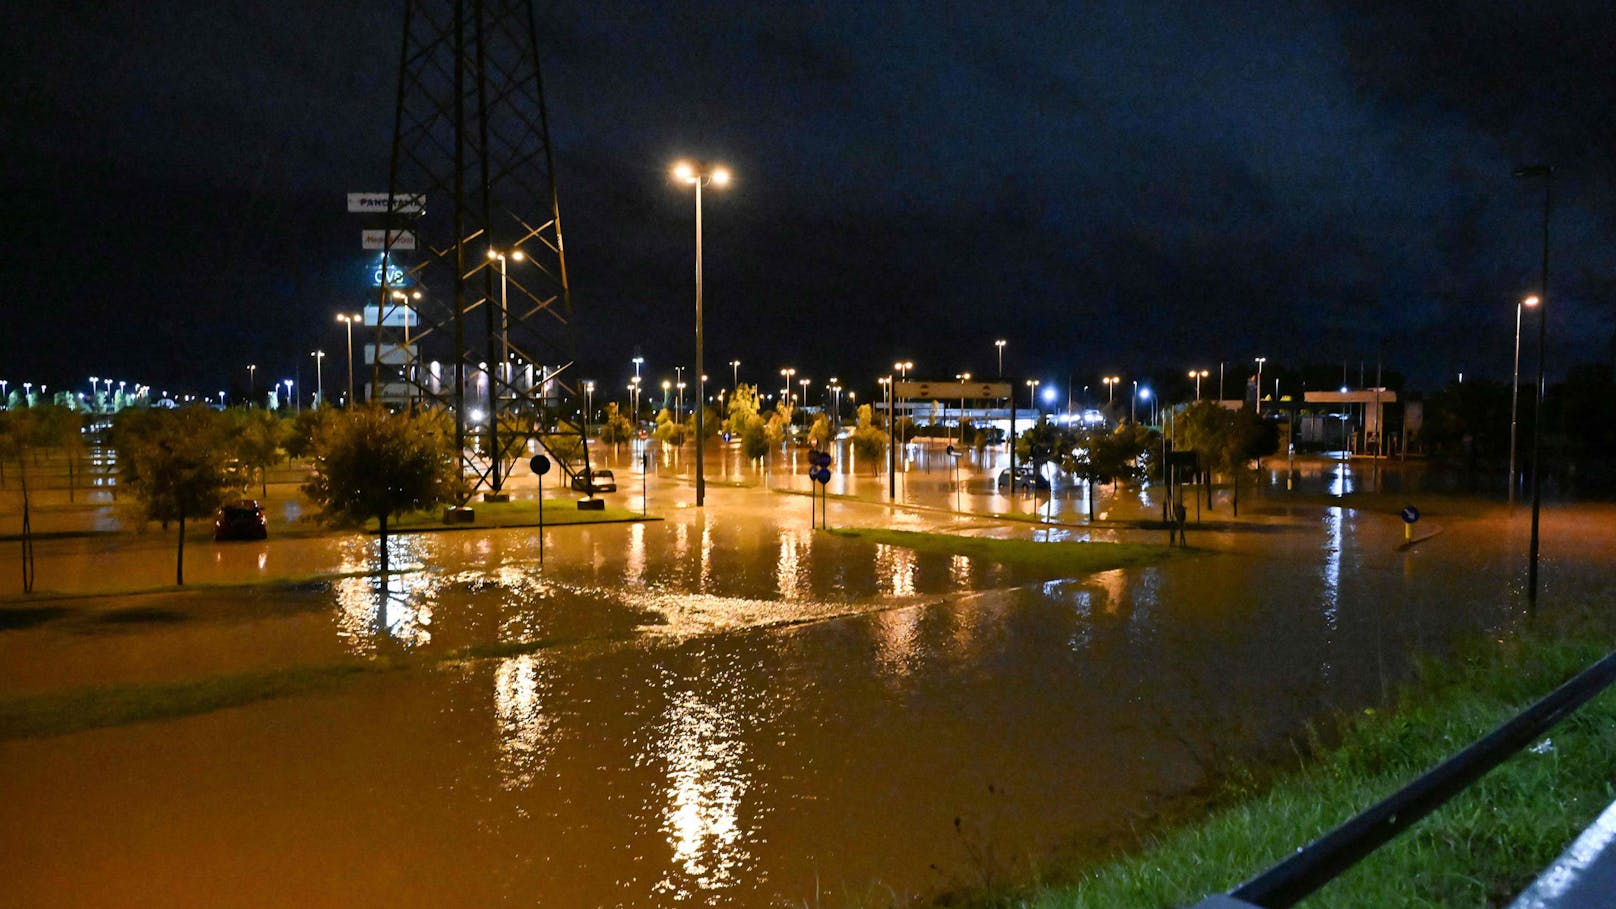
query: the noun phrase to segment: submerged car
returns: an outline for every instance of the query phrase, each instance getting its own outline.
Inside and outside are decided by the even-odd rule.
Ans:
[[[597,493],[608,493],[618,491],[613,472],[608,469],[594,469],[582,471],[572,477],[571,486],[573,490],[592,494]]]
[[[256,500],[241,500],[223,505],[217,512],[214,524],[214,537],[215,541],[238,540],[260,540],[267,539],[267,522],[262,508]]]
[[[1018,466],[1015,470],[1015,479],[1014,486],[1023,489],[1031,489],[1046,490],[1050,488],[1050,481],[1031,466]],[[1000,472],[997,481],[997,486],[1001,489],[1011,487],[1011,470],[1007,468]]]

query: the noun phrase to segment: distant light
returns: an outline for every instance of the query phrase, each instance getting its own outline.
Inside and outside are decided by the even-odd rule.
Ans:
[[[1147,400],[1151,397],[1151,392],[1149,388],[1141,388],[1139,391],[1139,395],[1141,399]]]
[[[1341,393],[1347,393],[1349,390],[1348,386],[1343,385],[1339,388]]]
[[[673,172],[676,178],[682,181],[689,182],[693,181],[695,174],[693,166],[688,162],[681,161],[676,164]]]
[[[1527,297],[1522,301],[1524,306],[1529,307],[1534,307],[1540,304],[1540,299],[1537,295],[1532,295]]]
[[[484,412],[480,409],[474,408],[469,411],[468,415],[473,423],[481,423],[485,416]]]
[[[1042,396],[1045,403],[1050,403],[1054,401],[1056,396],[1055,388],[1048,386],[1047,385]]]
[[[712,172],[711,179],[713,183],[719,186],[727,185],[730,179],[730,172],[724,168],[718,168]]]

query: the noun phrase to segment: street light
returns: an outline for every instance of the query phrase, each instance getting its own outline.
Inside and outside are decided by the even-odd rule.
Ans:
[[[1512,384],[1509,463],[1508,476],[1508,504],[1513,507],[1516,489],[1516,459],[1520,344],[1523,307],[1537,307],[1541,299],[1534,294],[1517,303],[1515,335],[1513,379]]]
[[[1198,371],[1193,369],[1188,372],[1188,376],[1195,380],[1195,398],[1198,403],[1201,399],[1201,380],[1209,376],[1209,370],[1203,369]]]
[[[584,389],[586,393],[585,426],[587,426],[589,420],[592,416],[592,395],[595,388],[595,383],[591,380],[584,381]]]
[[[729,363],[732,367],[732,390],[738,386],[738,368],[741,363],[737,358]]]
[[[254,364],[250,364],[246,367],[249,373],[249,392],[248,401],[250,406],[252,401],[255,396],[255,372],[258,367]],[[111,379],[108,379],[108,390],[110,394]]]
[[[958,421],[960,441],[962,447],[964,443],[963,436],[963,428],[966,394],[966,390],[963,386],[963,383],[967,383],[972,379],[972,374],[968,372],[964,372],[955,376],[956,380],[962,383],[960,410]]]
[[[1036,391],[1037,386],[1041,384],[1040,380],[1034,379],[1028,379],[1025,383],[1029,388],[1029,403],[1030,407],[1036,414],[1037,410]]]
[[[1007,341],[1003,339],[999,339],[994,342],[997,349],[998,361],[998,377],[1003,378],[1003,352]]]
[[[810,427],[807,410],[808,401],[807,394],[811,379],[806,378],[798,380],[798,384],[802,387],[801,399],[803,407],[803,420],[805,432]]]
[[[1102,377],[1102,382],[1108,387],[1108,410],[1114,403],[1114,388],[1116,384],[1120,382],[1120,377],[1114,376]]]
[[[286,388],[286,393],[288,402],[294,403],[297,411],[300,411],[300,403],[292,395],[293,380],[289,378],[282,380]],[[122,383],[120,383],[120,395],[121,393],[121,387]]]
[[[701,162],[681,162],[674,167],[675,178],[694,187],[696,252],[695,277],[695,333],[696,351],[695,370],[698,377],[704,375],[702,232],[702,187],[707,184],[726,186],[730,179],[730,172],[722,166]],[[703,506],[705,490],[703,454],[704,406],[698,406],[696,417],[696,506]]]
[[[674,385],[677,391],[676,408],[676,422],[682,423],[683,414],[682,409],[683,394],[684,390],[687,386],[687,382],[679,381]]]
[[[1267,357],[1256,357],[1255,360],[1257,367],[1256,398],[1255,403],[1255,412],[1260,417],[1261,407],[1262,370]]]
[[[323,359],[326,354],[323,350],[310,351],[310,356],[316,358],[317,370],[317,389],[315,400],[314,408],[318,409],[323,401]]]
[[[796,369],[787,367],[780,370],[783,380],[783,387],[782,396],[789,406],[790,400],[790,393],[789,386],[792,378],[796,373]]]
[[[355,392],[353,366],[353,352],[352,335],[354,323],[363,324],[363,318],[362,313],[349,314],[340,312],[336,317],[339,322],[346,324],[347,334],[347,359],[348,381],[348,395],[347,406],[352,407]]]
[[[491,248],[487,252],[488,258],[498,264],[501,280],[500,311],[500,351],[496,362],[493,333],[493,314],[489,311],[484,319],[488,337],[485,346],[485,357],[487,361],[499,363],[497,370],[484,367],[488,385],[489,420],[488,425],[489,475],[491,494],[500,494],[503,488],[499,437],[500,385],[504,384],[509,390],[511,374],[508,329],[508,261],[521,261],[526,257],[521,250],[515,249],[508,253]],[[587,414],[583,427],[587,436]]]
[[[1541,280],[1538,292],[1541,308],[1539,316],[1537,406],[1533,423],[1532,485],[1533,501],[1530,538],[1530,553],[1528,585],[1528,614],[1535,613],[1539,554],[1539,528],[1541,493],[1540,445],[1543,414],[1545,366],[1544,357],[1546,334],[1548,289],[1549,285],[1549,232],[1553,167],[1549,165],[1535,165],[1516,169],[1514,177],[1543,177],[1544,201],[1542,228]]]
[[[1130,423],[1137,423],[1136,416],[1136,405],[1139,391],[1138,380],[1132,380],[1132,394],[1130,398]]]

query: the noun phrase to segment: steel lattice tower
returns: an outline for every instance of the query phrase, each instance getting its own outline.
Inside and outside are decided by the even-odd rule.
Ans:
[[[586,426],[562,417],[580,400],[573,321],[538,52],[536,20],[529,0],[406,0],[385,233],[370,398],[408,406],[437,406],[452,415],[469,490],[498,494],[530,439],[539,438],[568,476],[587,469]]]

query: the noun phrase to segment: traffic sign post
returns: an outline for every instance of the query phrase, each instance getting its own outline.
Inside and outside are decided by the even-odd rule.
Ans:
[[[810,468],[808,473],[812,482],[810,487],[811,503],[811,515],[814,508],[823,507],[823,518],[815,513],[811,519],[815,526],[822,526],[828,530],[828,492],[826,487],[831,477],[830,466],[832,462],[832,457],[829,452],[815,450],[810,452],[809,459]],[[817,491],[813,484],[819,485]],[[815,499],[816,493],[818,497],[817,503]]]
[[[541,570],[544,563],[544,525],[543,482],[542,477],[551,469],[551,462],[545,455],[539,454],[530,459],[529,464],[531,470],[539,478],[537,500],[539,519],[539,558]]]
[[[1419,510],[1413,505],[1405,505],[1401,511],[1401,516],[1405,524],[1405,541],[1408,542],[1412,540],[1412,529],[1415,523],[1419,520],[1420,514]]]

